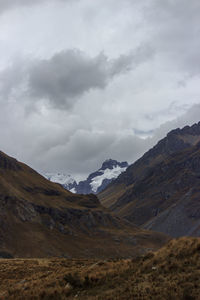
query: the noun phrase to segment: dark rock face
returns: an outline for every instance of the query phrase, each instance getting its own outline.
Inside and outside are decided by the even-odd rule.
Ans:
[[[101,192],[102,191],[114,180],[112,179],[104,179],[102,182],[101,186],[97,189],[96,194]]]
[[[101,170],[109,169],[113,169],[113,167],[117,167],[118,166],[122,168],[126,168],[128,167],[128,163],[126,162],[119,162],[115,160],[109,159],[105,161],[102,165]]]
[[[200,188],[200,122],[190,127],[187,126],[182,129],[177,129],[172,131],[154,147],[147,152],[137,161],[132,165],[109,186],[104,191],[104,197],[113,193],[116,200],[110,207],[112,211],[137,225],[153,230],[160,231],[175,237],[186,235],[200,236],[200,200]],[[114,194],[120,184],[125,186],[124,191],[118,195]],[[106,199],[102,199],[100,193],[99,197],[103,204]]]
[[[91,192],[91,188],[90,184],[88,180],[84,180],[86,181],[80,181],[77,186],[76,189],[75,188],[77,194],[90,194]]]
[[[78,186],[76,181],[75,181],[72,183],[64,184],[62,185],[65,189],[70,190],[76,190]]]

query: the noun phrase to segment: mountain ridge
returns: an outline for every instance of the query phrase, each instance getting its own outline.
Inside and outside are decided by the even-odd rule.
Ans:
[[[89,174],[86,180],[81,180],[83,181],[78,182],[69,175],[64,173],[45,173],[44,176],[49,180],[53,182],[60,183],[65,189],[69,190],[74,193],[81,194],[92,194],[90,193],[96,194],[105,189],[107,185],[113,181],[118,175],[125,171],[128,166],[128,163],[124,161],[125,162],[119,162],[116,160],[110,159],[106,159],[102,164],[101,168],[100,168],[96,171]]]
[[[198,186],[199,172],[194,165],[199,165],[200,149],[199,150],[200,133],[200,122],[191,126],[187,126],[182,129],[178,128],[168,133],[167,136],[157,143],[153,148],[148,151],[137,161],[133,164],[101,193],[98,196],[103,205],[110,208],[117,216],[123,217],[137,225],[150,229],[164,232],[174,237],[185,235],[191,235],[200,236],[200,224],[191,215],[188,219],[187,206],[194,206],[194,201],[192,196],[186,202],[187,195],[190,191],[194,197],[195,190]],[[178,210],[176,210],[176,217],[173,211],[176,204],[179,209],[183,206],[182,214],[178,214]],[[193,208],[193,213],[200,207],[200,203],[196,201],[195,208]],[[177,217],[180,224],[177,225]],[[169,213],[171,219],[167,218]],[[184,215],[186,220],[184,226]],[[191,229],[187,229],[188,225]]]
[[[0,152],[0,252],[15,257],[47,257],[52,256],[75,257],[94,257],[125,256],[135,252],[142,251],[147,247],[159,247],[169,238],[163,235],[142,230],[128,222],[121,219],[115,216],[102,206],[96,196],[92,194],[88,195],[82,195],[74,194],[66,190],[60,185],[49,181],[28,166]]]

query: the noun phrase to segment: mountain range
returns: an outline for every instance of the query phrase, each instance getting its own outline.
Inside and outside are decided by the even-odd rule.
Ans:
[[[127,168],[127,162],[120,163],[113,160],[108,160],[104,162],[99,170],[89,175],[86,182],[79,183],[82,194],[73,193],[62,187],[66,184],[66,177],[61,174],[54,179],[59,179],[61,184],[51,182],[26,165],[0,151],[0,257],[47,257],[51,256],[74,257],[122,257],[133,256],[139,253],[143,253],[149,249],[157,249],[171,237],[190,236],[200,237],[200,123],[191,126],[187,126],[182,129],[175,129],[148,151],[138,160]],[[68,175],[67,184],[74,184],[73,179]],[[113,181],[119,172],[121,174]],[[92,190],[93,194],[87,194]],[[109,183],[106,187],[103,185]]]
[[[111,159],[107,159],[107,160],[103,162],[101,168],[94,172],[89,175],[86,180],[80,181],[78,184],[75,179],[69,175],[65,173],[45,173],[44,176],[49,180],[53,182],[60,183],[65,189],[69,190],[74,193],[83,194],[92,194],[90,193],[96,194],[100,192],[123,172],[127,169],[129,163],[125,162],[119,162],[116,160]]]
[[[177,237],[187,235],[200,236],[200,159],[200,122],[191,126],[187,126],[182,129],[177,129],[172,131],[139,159],[133,164],[104,190],[98,196],[102,204],[107,207],[118,216],[130,221],[136,225],[168,234],[173,237]]]
[[[107,209],[102,206],[95,195],[80,195],[74,194],[66,190],[59,184],[53,183],[48,180],[26,165],[0,151],[0,257],[47,257],[51,256],[74,257],[109,257],[130,256],[149,248],[158,248],[169,239],[165,235],[138,228],[130,222],[115,216]]]

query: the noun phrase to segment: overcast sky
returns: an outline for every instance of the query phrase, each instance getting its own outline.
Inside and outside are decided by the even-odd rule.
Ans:
[[[171,129],[200,121],[200,10],[200,0],[91,0],[0,0],[0,130],[1,150],[30,165],[40,172],[64,171],[79,179],[98,168],[105,159],[110,158],[132,162],[151,147]]]

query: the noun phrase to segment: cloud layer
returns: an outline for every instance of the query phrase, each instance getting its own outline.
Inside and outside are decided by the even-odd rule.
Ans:
[[[29,0],[0,0],[0,14],[7,10],[18,7],[29,6],[37,5],[42,3],[43,2],[47,2],[47,0],[33,0],[35,1]],[[56,0],[59,1],[66,1],[68,2],[72,0]],[[54,0],[48,0],[48,2],[51,1],[56,1]]]
[[[56,108],[63,108],[70,109],[79,98],[79,97],[93,89],[105,89],[115,76],[128,72],[142,63],[143,63],[153,55],[151,49],[140,48],[126,55],[122,55],[115,59],[109,60],[105,54],[101,53],[95,57],[91,58],[83,52],[77,49],[71,49],[57,53],[49,59],[37,59],[30,61],[25,60],[16,63],[7,69],[3,70],[0,74],[1,83],[0,90],[2,99],[6,99],[15,98],[16,101],[18,97],[25,98],[30,101],[40,101],[47,100],[49,104]],[[17,90],[20,94],[17,96]]]
[[[31,165],[41,171],[65,171],[81,178],[100,166],[103,160],[110,158],[132,162],[152,146],[170,130],[174,128],[199,121],[200,109],[200,77],[199,60],[200,5],[198,0],[181,0],[173,1],[145,0],[139,1],[121,0],[117,1],[112,0],[58,1],[0,0],[0,34],[0,127],[1,149]]]
[[[56,54],[50,60],[37,60],[29,70],[29,88],[32,96],[36,97],[38,99],[44,98],[49,100],[55,107],[64,107],[68,108],[73,105],[74,101],[76,99],[92,89],[104,89],[114,77],[132,69],[133,62],[135,67],[150,55],[145,57],[141,50],[136,53],[132,53],[127,55],[122,55],[118,58],[111,61],[107,56],[102,53],[93,58],[91,58],[84,53],[76,49],[77,50],[69,50]]]

